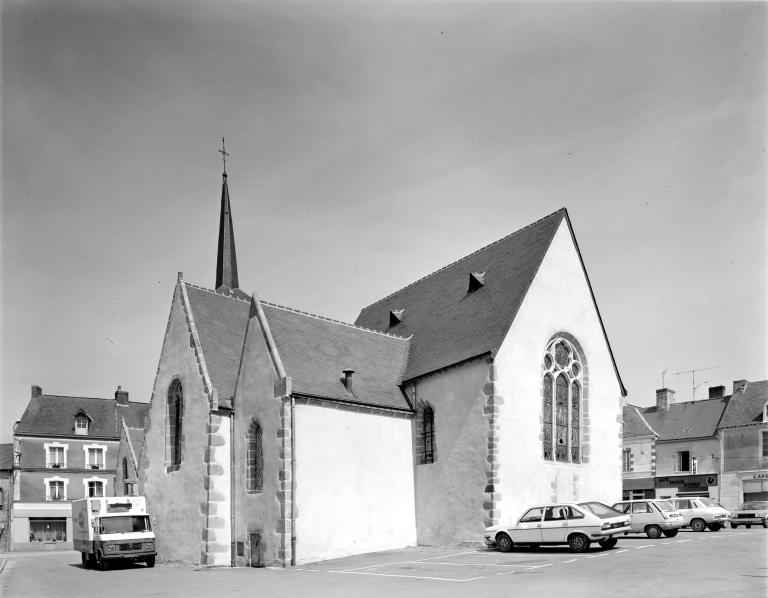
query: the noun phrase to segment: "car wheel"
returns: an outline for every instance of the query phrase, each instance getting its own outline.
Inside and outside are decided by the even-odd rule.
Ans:
[[[711,531],[715,532],[720,531],[720,530],[722,526],[720,523],[712,523],[707,525],[707,528]]]
[[[768,528],[768,519],[764,519],[762,525],[764,528]]]
[[[745,526],[747,529],[751,528],[751,524],[750,523],[746,523],[748,524],[745,524]]]
[[[568,543],[571,551],[575,553],[579,553],[587,551],[589,547],[590,542],[588,538],[582,534],[578,533],[571,535],[568,539]]]
[[[155,556],[150,556],[152,557],[148,557],[146,561],[146,564],[148,568],[153,568],[155,565]]]
[[[599,540],[598,542],[601,547],[605,549],[610,549],[617,545],[618,540],[615,538],[605,538],[607,539]]]
[[[732,529],[736,529],[738,528],[738,524],[732,523],[731,522],[731,527]]]
[[[104,572],[107,568],[107,563],[102,554],[99,552],[96,557],[97,559],[97,565],[99,570]]]
[[[652,539],[656,539],[660,537],[662,533],[661,528],[656,525],[648,525],[645,530],[647,536]]]
[[[698,532],[704,532],[706,529],[706,524],[701,518],[692,520],[690,525],[693,531]]]
[[[664,530],[663,532],[664,536],[668,537],[669,538],[675,537],[678,533],[678,529],[672,529],[670,530]]]
[[[496,544],[500,552],[510,552],[514,545],[509,535],[505,533],[499,533],[496,537]]]

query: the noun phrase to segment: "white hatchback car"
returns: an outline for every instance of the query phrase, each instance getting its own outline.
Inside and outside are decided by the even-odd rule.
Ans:
[[[688,527],[697,532],[702,532],[706,529],[710,529],[710,531],[718,531],[728,523],[731,518],[730,512],[722,507],[712,499],[705,497],[692,497],[690,498],[672,498],[668,499],[682,515],[684,521],[683,526]]]
[[[510,552],[515,545],[526,545],[530,546],[568,544],[572,552],[585,552],[592,541],[596,541],[605,549],[611,548],[617,544],[617,536],[623,535],[630,530],[629,517],[614,510],[600,502],[584,502],[582,503],[571,503],[551,504],[533,507],[525,511],[522,516],[506,525],[496,525],[486,529],[485,541],[487,546],[496,547],[503,552]]]

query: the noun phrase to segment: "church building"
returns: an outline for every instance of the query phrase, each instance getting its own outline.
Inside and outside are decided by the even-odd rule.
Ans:
[[[138,478],[156,522],[157,548],[160,559],[220,566],[288,566],[363,553],[419,545],[448,545],[481,541],[485,527],[515,517],[529,505],[550,501],[620,500],[622,489],[622,399],[626,395],[566,209],[561,209],[362,308],[353,325],[272,303],[240,289],[226,170],[223,175],[216,281],[212,289],[189,283],[178,273],[154,385]]]

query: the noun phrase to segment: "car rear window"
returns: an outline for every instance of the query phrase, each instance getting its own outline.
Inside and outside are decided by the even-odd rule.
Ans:
[[[709,507],[716,507],[720,506],[717,502],[709,498],[700,498],[699,500],[704,506]]]
[[[624,513],[599,502],[587,502],[583,503],[578,503],[578,506],[601,518],[607,518],[614,517]]]
[[[669,502],[667,501],[663,501],[659,500],[654,503],[660,510],[667,512],[676,510],[674,506]]]

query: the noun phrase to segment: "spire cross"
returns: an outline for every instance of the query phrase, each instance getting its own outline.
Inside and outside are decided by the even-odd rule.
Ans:
[[[225,147],[225,140],[223,136],[222,138],[222,149],[218,150],[218,152],[222,154],[223,162],[224,173],[226,176],[226,158],[230,155],[226,152]]]

